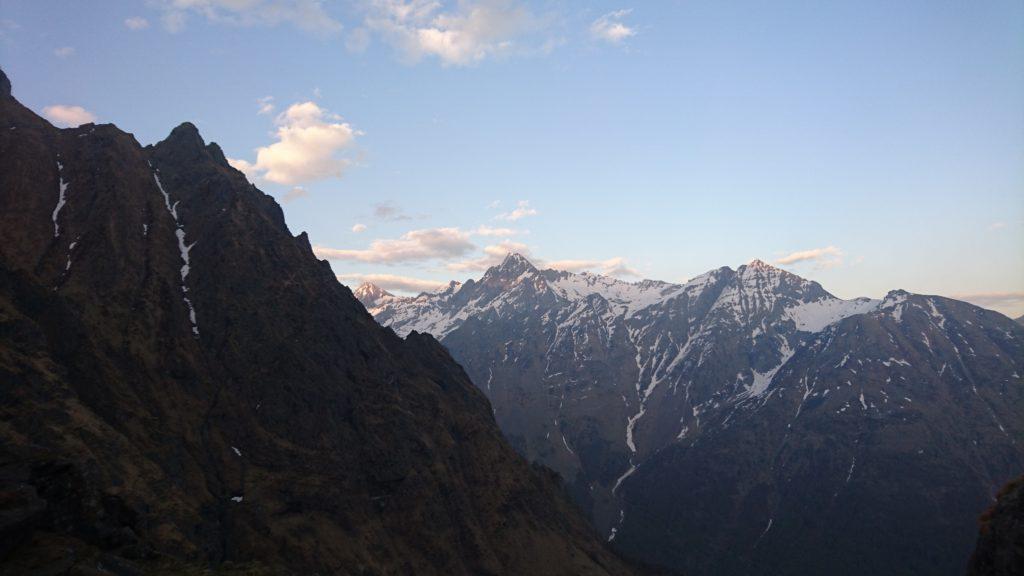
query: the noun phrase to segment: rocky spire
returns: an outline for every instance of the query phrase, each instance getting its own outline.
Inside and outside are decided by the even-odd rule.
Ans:
[[[10,81],[1,68],[0,71],[0,97],[12,97],[12,87]]]

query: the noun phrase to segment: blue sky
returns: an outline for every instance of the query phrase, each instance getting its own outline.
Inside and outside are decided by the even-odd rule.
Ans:
[[[511,247],[549,265],[678,282],[721,265],[736,266],[756,257],[818,281],[839,297],[880,296],[891,289],[959,296],[1015,316],[1024,313],[1024,3],[1008,2],[527,2],[512,0],[315,2],[311,0],[174,0],[82,2],[0,0],[0,60],[21,102],[58,123],[111,122],[152,144],[184,120],[192,121],[264,190],[280,198],[293,232],[305,230],[347,283],[375,277],[391,288],[413,290],[446,280],[474,277]]]

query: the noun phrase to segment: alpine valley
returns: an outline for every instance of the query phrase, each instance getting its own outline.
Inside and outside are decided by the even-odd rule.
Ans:
[[[398,297],[367,284],[355,292],[378,321],[403,336],[426,332],[438,338],[489,398],[502,431],[520,453],[559,472],[606,539],[626,555],[690,575],[727,574],[946,575],[963,574],[977,538],[977,520],[1002,486],[1024,470],[1024,326],[1000,314],[952,299],[893,291],[881,299],[839,300],[816,283],[756,260],[735,269],[720,267],[680,285],[648,280],[631,284],[604,276],[537,269],[521,255],[511,254],[480,278],[414,297]]]

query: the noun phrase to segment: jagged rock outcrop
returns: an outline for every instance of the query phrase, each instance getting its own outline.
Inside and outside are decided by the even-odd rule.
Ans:
[[[403,339],[380,327],[312,251],[306,235],[291,236],[278,205],[226,163],[219,147],[205,144],[193,124],[181,124],[162,142],[145,148],[112,124],[58,130],[10,98],[7,80],[0,104],[0,465],[0,574],[179,573],[212,565],[225,572],[317,574],[629,574],[633,571],[608,551],[566,498],[553,473],[527,463],[503,441],[487,399],[433,337],[415,333]]]
[[[971,559],[967,576],[1012,576],[1024,573],[1024,475],[1007,484],[1000,492],[995,503],[981,517],[977,545]]]

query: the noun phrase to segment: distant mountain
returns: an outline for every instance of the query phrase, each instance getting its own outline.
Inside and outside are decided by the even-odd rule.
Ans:
[[[433,337],[411,333],[404,340],[381,328],[312,251],[306,235],[291,236],[279,206],[229,166],[217,144],[205,144],[193,124],[181,124],[162,143],[145,147],[111,124],[58,130],[18,103],[0,72],[0,416],[0,574],[208,573],[267,574],[615,574],[631,574],[573,507],[551,472],[528,464],[506,444],[492,416],[490,404]]]
[[[1015,319],[1016,322],[1020,324],[1024,324],[1024,315],[1021,316]]]
[[[353,295],[369,310],[381,306],[394,299],[394,295],[371,283],[364,283],[353,291]]]
[[[691,574],[961,574],[974,542],[974,521],[1002,483],[1024,470],[1024,328],[1003,316],[956,300],[892,291],[883,299],[839,300],[816,283],[756,260],[736,269],[718,268],[682,284],[647,281],[628,283],[602,276],[536,269],[528,260],[514,253],[479,279],[413,298],[396,298],[372,308],[376,319],[402,335],[414,331],[435,334],[490,398],[502,431],[521,453],[558,471],[607,539],[632,556]]]

